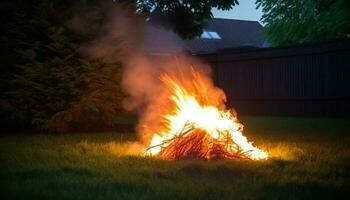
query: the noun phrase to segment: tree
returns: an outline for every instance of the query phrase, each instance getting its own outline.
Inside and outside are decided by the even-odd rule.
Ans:
[[[266,24],[264,28],[265,35],[266,35],[269,42],[274,46],[286,45],[318,41],[349,37],[350,31],[350,1],[346,0],[257,0],[256,2],[257,6],[262,8],[263,14],[261,21]]]
[[[150,16],[150,20],[155,20],[160,21],[166,26],[175,30],[178,34],[184,38],[188,39],[196,37],[202,33],[202,29],[206,26],[206,22],[212,18],[212,14],[211,12],[212,8],[215,8],[223,10],[229,10],[234,6],[238,4],[238,0],[204,0],[200,1],[196,0],[136,0],[136,12],[146,16]]]

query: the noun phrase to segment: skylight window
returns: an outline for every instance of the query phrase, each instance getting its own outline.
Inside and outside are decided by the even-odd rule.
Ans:
[[[213,39],[221,39],[221,38],[217,32],[209,32],[209,33]]]
[[[211,35],[210,37],[209,32],[205,31],[204,30],[201,36],[202,39],[211,39]]]
[[[221,39],[221,38],[217,32],[211,31],[203,31],[202,35],[201,36],[202,39]]]

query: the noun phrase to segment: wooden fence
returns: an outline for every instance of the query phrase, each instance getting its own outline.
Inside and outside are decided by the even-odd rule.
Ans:
[[[219,87],[223,88],[227,96],[228,105],[235,108],[240,114],[255,115],[311,116],[350,116],[350,39],[346,39],[329,42],[280,48],[252,49],[230,49],[222,50],[214,54],[206,54],[198,55],[212,65],[214,70],[214,78],[216,83]]]

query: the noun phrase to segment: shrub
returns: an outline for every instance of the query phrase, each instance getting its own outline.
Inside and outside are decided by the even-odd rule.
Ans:
[[[68,131],[86,131],[98,124],[98,127],[109,126],[115,123],[118,116],[122,113],[121,106],[121,99],[123,95],[120,87],[121,65],[118,61],[113,63],[107,63],[100,60],[90,60],[81,56],[80,51],[81,46],[89,40],[91,35],[80,35],[65,27],[67,20],[71,19],[74,12],[72,3],[63,4],[59,1],[40,0],[35,2],[19,1],[25,4],[18,8],[16,4],[8,4],[9,8],[17,14],[12,15],[13,20],[2,27],[9,29],[1,39],[6,49],[4,52],[5,56],[1,58],[6,64],[0,71],[11,72],[0,80],[5,85],[1,86],[2,101],[1,105],[2,113],[11,113],[11,118],[19,122],[29,123],[36,128],[57,132]]]

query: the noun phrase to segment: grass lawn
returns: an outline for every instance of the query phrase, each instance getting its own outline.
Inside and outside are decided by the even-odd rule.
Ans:
[[[158,199],[345,199],[349,197],[350,165],[350,119],[291,118],[257,117],[240,117],[245,127],[245,135],[259,147],[269,151],[271,158],[266,161],[171,161],[171,162],[134,155],[132,149],[129,144],[137,139],[134,133],[106,133],[84,134],[49,135],[29,134],[0,136],[0,199]]]

